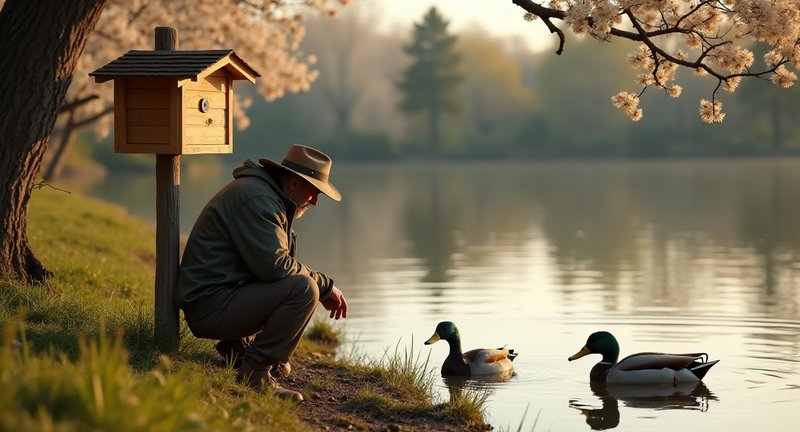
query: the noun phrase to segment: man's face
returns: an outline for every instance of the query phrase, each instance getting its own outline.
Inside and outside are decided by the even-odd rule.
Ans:
[[[286,186],[285,192],[289,198],[293,200],[297,206],[294,218],[297,219],[303,216],[306,210],[317,203],[317,199],[320,192],[318,189],[305,180],[299,177],[293,177]]]

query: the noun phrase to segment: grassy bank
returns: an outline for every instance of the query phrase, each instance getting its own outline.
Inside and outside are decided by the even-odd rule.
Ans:
[[[129,431],[222,430],[264,430],[297,431],[329,429],[382,430],[460,430],[485,428],[482,412],[485,394],[460,394],[441,404],[431,396],[433,377],[425,359],[404,351],[389,353],[381,360],[368,360],[364,357],[337,358],[333,353],[341,335],[325,321],[314,322],[292,360],[294,371],[285,385],[307,394],[307,401],[296,407],[234,383],[235,371],[217,356],[210,341],[197,340],[182,326],[180,350],[170,358],[158,355],[153,344],[153,292],[155,239],[151,229],[119,208],[81,196],[45,188],[34,192],[29,212],[29,239],[36,254],[54,274],[49,289],[25,285],[9,279],[0,279],[0,324],[3,330],[0,364],[0,430],[104,430]]]

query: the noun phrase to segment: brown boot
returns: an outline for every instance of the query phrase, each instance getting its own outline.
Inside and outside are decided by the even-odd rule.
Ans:
[[[303,395],[299,392],[281,387],[277,382],[270,374],[270,370],[269,366],[261,366],[255,365],[247,359],[244,359],[241,366],[238,371],[236,380],[240,383],[245,384],[252,388],[262,391],[269,389],[281,399],[288,400],[298,403],[304,400]]]
[[[291,366],[289,362],[284,363],[279,363],[273,364],[270,368],[270,375],[275,378],[285,378],[289,376],[291,372]]]

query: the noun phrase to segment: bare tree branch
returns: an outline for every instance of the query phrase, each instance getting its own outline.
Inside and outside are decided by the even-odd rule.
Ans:
[[[78,99],[78,100],[67,102],[61,106],[58,113],[61,114],[70,111],[72,111],[89,102],[95,100],[99,98],[99,96],[95,94]]]
[[[113,113],[114,109],[114,106],[110,106],[98,113],[78,121],[74,122],[74,128],[77,129],[87,126],[104,117],[109,114]]]

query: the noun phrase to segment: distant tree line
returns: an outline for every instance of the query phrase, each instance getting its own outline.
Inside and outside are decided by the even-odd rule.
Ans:
[[[95,93],[96,86],[77,84],[86,77],[85,66],[101,67],[106,56],[145,44],[153,21],[182,29],[182,46],[205,49],[229,42],[265,66],[258,91],[245,88],[235,108],[239,127],[246,127],[248,119],[258,119],[237,137],[236,156],[265,155],[296,141],[314,143],[343,158],[375,159],[420,158],[477,158],[634,157],[787,154],[797,152],[799,126],[790,120],[796,113],[797,89],[775,94],[775,87],[791,88],[800,56],[800,27],[792,25],[800,16],[796,1],[742,0],[733,9],[728,2],[705,0],[697,2],[551,2],[549,9],[529,0],[514,0],[530,20],[538,18],[557,36],[560,54],[570,36],[552,22],[560,19],[573,34],[615,41],[614,45],[582,40],[571,45],[584,56],[535,55],[523,49],[513,49],[478,32],[456,35],[449,33],[447,17],[433,9],[404,34],[378,35],[370,23],[368,6],[346,20],[304,22],[305,15],[296,13],[297,2],[286,0],[241,2],[230,0],[191,2],[126,2],[119,0],[77,0],[64,7],[48,9],[38,2],[0,0],[0,41],[5,55],[2,92],[10,102],[0,109],[3,126],[0,188],[0,272],[28,281],[44,282],[49,274],[30,250],[26,233],[27,206],[37,175],[54,176],[62,170],[53,161],[68,157],[68,148],[77,128],[93,127],[100,137],[110,113],[108,91]],[[691,76],[683,88],[675,84],[677,70],[700,70],[718,81],[710,101],[701,100],[699,118],[710,124],[728,119],[724,127],[698,124],[696,107],[643,93],[652,87],[674,97],[692,90]],[[608,85],[632,73],[618,66],[633,49],[632,65],[646,72],[632,78],[638,93],[619,92],[611,99],[633,120],[641,118],[641,105],[658,113],[651,120],[625,124],[611,115]],[[85,153],[103,163],[110,162],[109,144],[84,135]],[[304,6],[334,15],[327,0],[306,0]],[[690,47],[690,52],[668,50],[674,41],[665,34]],[[57,148],[47,148],[54,129],[62,138]],[[269,103],[289,92],[306,90],[310,92]],[[771,81],[776,86],[761,89],[757,78]],[[734,94],[743,77],[753,78]],[[625,41],[642,44],[620,50]],[[725,114],[720,109],[723,97],[727,97]],[[314,85],[319,75],[332,77]],[[256,33],[253,24],[266,22]],[[727,96],[718,95],[718,88],[731,93]],[[137,159],[125,158],[119,167]]]
[[[727,122],[708,125],[699,117],[696,101],[708,92],[708,82],[686,71],[680,73],[683,98],[672,98],[657,92],[642,94],[640,104],[650,114],[634,123],[612,106],[611,96],[617,89],[635,86],[636,73],[622,61],[636,45],[623,39],[607,44],[593,39],[565,35],[569,48],[558,57],[549,52],[533,53],[516,41],[493,38],[481,29],[459,34],[450,31],[446,12],[432,8],[411,27],[397,34],[380,34],[372,25],[375,11],[357,5],[344,10],[337,19],[310,18],[302,51],[316,54],[319,77],[307,92],[269,102],[256,98],[246,114],[253,120],[247,130],[237,131],[235,155],[213,158],[217,162],[235,164],[248,157],[257,157],[296,141],[319,145],[343,160],[455,159],[630,158],[738,156],[794,154],[800,151],[800,126],[791,120],[799,109],[797,89],[781,90],[765,80],[744,81],[738,92],[716,96],[726,105]],[[107,144],[92,147],[92,157],[114,164],[138,163],[135,158],[119,158]],[[765,54],[769,47],[752,42],[751,47],[759,56]],[[236,91],[254,93],[254,88],[242,87]]]

